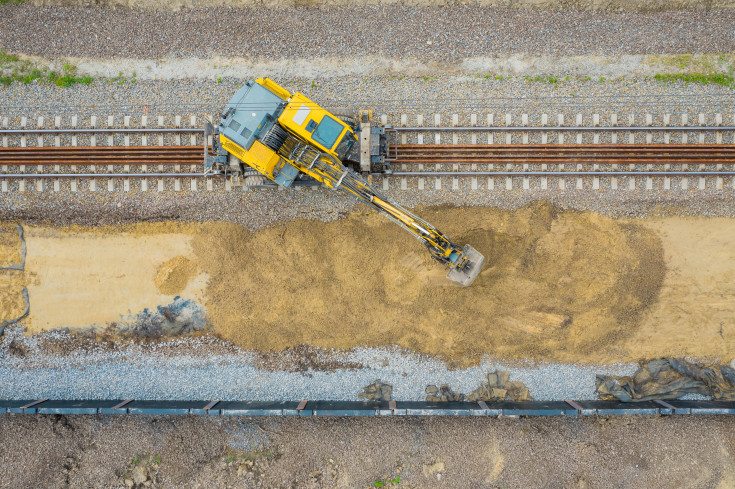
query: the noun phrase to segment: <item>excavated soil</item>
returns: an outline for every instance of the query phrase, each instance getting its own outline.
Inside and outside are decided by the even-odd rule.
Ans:
[[[15,224],[5,223],[0,223],[0,268],[2,268],[17,265],[22,261],[21,250],[21,239]]]
[[[204,270],[212,277],[205,292],[208,315],[220,335],[247,349],[279,350],[303,343],[321,347],[346,348],[361,346],[399,345],[420,353],[435,355],[459,365],[469,365],[485,355],[521,359],[596,360],[608,346],[629,336],[639,323],[643,313],[656,302],[666,271],[661,243],[654,231],[591,213],[561,212],[547,204],[538,204],[513,212],[487,208],[457,209],[426,209],[419,212],[460,244],[469,243],[488,258],[485,268],[471,287],[461,288],[444,279],[445,269],[431,260],[414,239],[398,227],[371,213],[354,213],[346,219],[329,223],[301,220],[251,233],[239,226],[225,223],[207,225],[191,242]]]
[[[154,278],[154,282],[159,292],[168,295],[178,295],[185,289],[191,278],[195,277],[198,273],[198,264],[196,260],[192,260],[182,255],[180,255],[168,260],[159,266]]]
[[[170,223],[157,223],[132,226],[88,228],[79,227],[57,228],[28,227],[25,232],[27,247],[26,273],[34,274],[35,280],[27,286],[31,307],[29,318],[24,321],[29,333],[64,327],[81,328],[93,325],[108,325],[128,316],[171,303],[176,295],[183,295],[185,299],[197,300],[207,276],[200,276],[199,281],[191,280],[192,268],[196,266],[190,243],[193,226]]]
[[[25,301],[22,295],[22,291],[29,279],[24,271],[16,270],[0,270],[0,323],[18,318],[25,310]],[[22,262],[21,245],[21,240],[15,224],[0,223],[0,268],[18,265]]]
[[[124,316],[171,303],[175,295],[204,305],[213,332],[230,343],[268,355],[288,348],[347,349],[355,347],[396,345],[421,354],[435,355],[457,366],[471,365],[485,355],[505,359],[608,363],[671,356],[688,356],[729,361],[735,348],[735,327],[730,319],[735,313],[735,219],[682,217],[647,219],[614,219],[587,212],[562,211],[542,202],[514,211],[480,207],[416,209],[417,213],[439,227],[458,244],[469,243],[486,256],[486,265],[473,285],[464,289],[444,279],[445,272],[408,233],[370,211],[362,210],[336,221],[296,220],[251,232],[239,225],[220,221],[201,224],[145,223],[124,227],[70,228],[26,227],[28,254],[25,272],[0,272],[0,304],[4,320],[22,313],[22,286],[29,287],[31,315],[23,321],[29,333],[62,327],[79,328],[110,325]]]

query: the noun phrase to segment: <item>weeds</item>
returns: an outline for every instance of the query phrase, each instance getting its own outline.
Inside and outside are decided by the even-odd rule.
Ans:
[[[386,487],[390,485],[397,485],[400,483],[401,479],[400,477],[395,477],[394,479],[382,480],[377,480],[373,482],[373,486],[377,488]]]
[[[655,74],[654,79],[663,83],[674,82],[696,83],[705,85],[712,84],[723,86],[731,89],[735,89],[735,79],[733,75],[732,67],[728,73],[714,73],[668,74]]]
[[[64,64],[60,71],[49,70],[47,67],[39,68],[29,61],[23,60],[16,56],[10,55],[3,51],[0,51],[0,85],[8,86],[14,82],[28,84],[37,80],[52,83],[60,87],[68,87],[78,84],[90,84],[94,79],[90,76],[78,76],[76,65]]]
[[[152,463],[160,466],[163,458],[159,455],[155,455],[149,454],[147,455],[136,455],[131,461],[131,466],[137,466],[141,464],[147,465]]]
[[[559,81],[557,77],[547,76],[534,76],[536,77],[525,76],[524,79],[529,82],[545,82],[555,84]]]

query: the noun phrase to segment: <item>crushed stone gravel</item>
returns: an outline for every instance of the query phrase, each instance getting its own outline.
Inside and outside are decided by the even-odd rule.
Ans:
[[[44,353],[39,349],[39,338],[62,338],[69,333],[53,332],[29,338],[24,336],[20,326],[7,329],[0,345],[0,398],[11,399],[41,398],[62,399],[158,399],[181,400],[219,399],[224,400],[292,400],[296,399],[355,400],[364,387],[377,379],[393,386],[393,399],[407,401],[424,400],[426,385],[448,383],[455,392],[469,393],[483,382],[487,373],[500,369],[510,371],[510,380],[524,382],[535,400],[595,399],[595,374],[614,375],[632,375],[637,368],[637,364],[623,363],[603,366],[563,364],[512,364],[486,359],[479,366],[466,369],[450,369],[441,361],[392,348],[362,348],[334,354],[341,362],[362,364],[364,368],[338,369],[331,371],[306,370],[299,372],[265,370],[254,366],[255,354],[246,351],[204,355],[196,353],[208,343],[208,339],[182,338],[144,349],[133,343],[110,352],[100,348],[60,355]]]
[[[698,53],[702,52],[725,53],[735,51],[735,36],[732,29],[735,12],[729,9],[699,12],[603,13],[598,12],[511,10],[457,4],[437,9],[396,5],[337,8],[263,9],[256,10],[221,8],[187,10],[186,16],[176,12],[142,12],[135,10],[20,5],[0,6],[0,46],[9,51],[44,56],[111,57],[195,57],[232,56],[262,59],[304,57],[377,55],[394,58],[413,58],[450,62],[466,57],[514,53],[571,55],[580,54],[614,55],[627,54]]]

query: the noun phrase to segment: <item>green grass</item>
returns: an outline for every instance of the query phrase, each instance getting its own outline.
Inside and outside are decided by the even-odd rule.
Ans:
[[[23,3],[24,0],[0,0],[0,5],[14,4],[18,4]]]
[[[536,76],[534,77],[526,76],[523,78],[527,81],[532,82],[543,82],[555,84],[559,81],[557,77],[549,76]]]
[[[38,67],[31,62],[26,60],[22,60],[16,56],[8,54],[4,51],[0,51],[0,85],[7,86],[15,82],[29,84],[35,81],[52,83],[60,87],[68,87],[78,84],[89,84],[93,82],[93,78],[87,75],[82,76],[78,75],[76,66],[69,64],[64,64],[60,71],[56,71],[50,70],[46,67]]]
[[[680,74],[655,74],[654,79],[664,83],[673,82],[696,83],[705,85],[712,84],[723,86],[731,89],[735,89],[735,80],[732,69],[731,69],[729,73],[702,73]]]
[[[390,485],[397,485],[400,483],[401,479],[400,477],[395,477],[394,479],[382,480],[377,480],[373,482],[373,486],[377,488],[386,487]]]

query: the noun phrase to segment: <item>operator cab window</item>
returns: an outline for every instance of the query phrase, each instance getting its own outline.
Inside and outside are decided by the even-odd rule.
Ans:
[[[343,125],[333,118],[329,116],[325,116],[318,125],[313,135],[313,139],[320,144],[329,149],[333,147],[337,139],[344,129]]]

